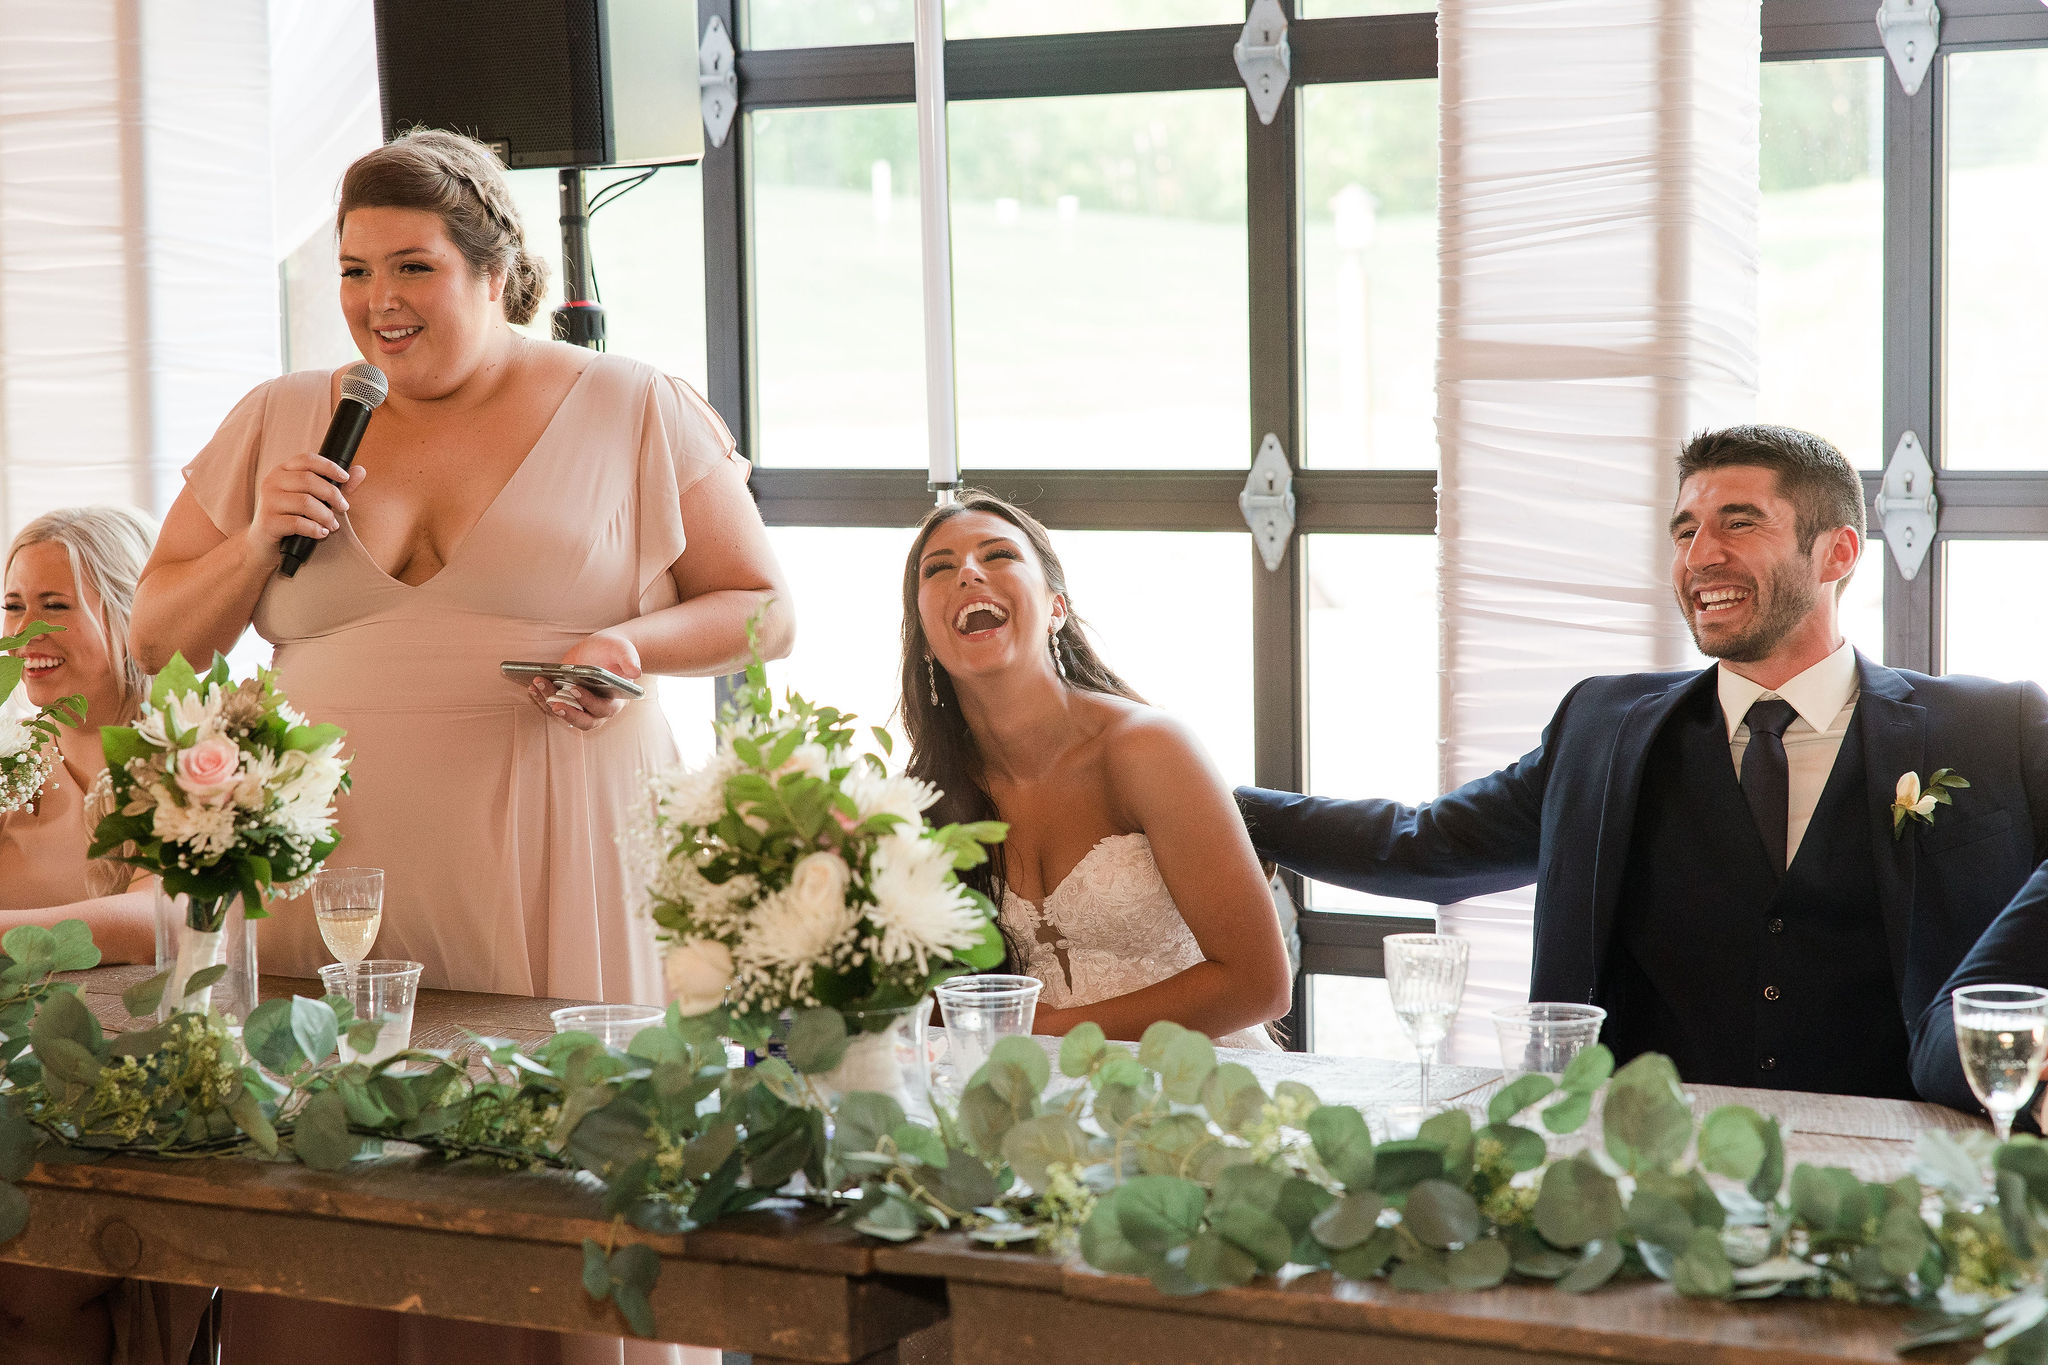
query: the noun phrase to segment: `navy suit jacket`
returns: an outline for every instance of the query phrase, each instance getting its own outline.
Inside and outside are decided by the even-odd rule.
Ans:
[[[1537,748],[1510,766],[1416,808],[1385,800],[1342,800],[1244,787],[1236,795],[1260,854],[1310,878],[1382,895],[1444,903],[1536,884],[1531,998],[1591,1002],[1603,986],[1640,788],[1653,741],[1667,718],[1696,690],[1716,688],[1715,669],[1698,672],[1595,677],[1578,685],[1561,702]],[[2029,893],[2014,904],[2032,947],[2033,975],[2000,978],[2048,983],[2048,873],[2033,875],[2048,855],[2048,695],[2032,683],[2008,684],[1964,676],[1934,677],[1884,668],[1858,655],[1858,714],[1869,786],[1865,802],[1876,848],[1878,897],[1899,1003],[1909,1030],[1947,1008],[1944,982],[2024,885]],[[1895,839],[1891,811],[1899,776],[1946,767],[1971,782],[1927,824],[1912,822]],[[1929,1098],[1974,1109],[1967,1092],[1932,1091],[1919,1080],[1921,1028],[1915,1035],[1916,1083]]]

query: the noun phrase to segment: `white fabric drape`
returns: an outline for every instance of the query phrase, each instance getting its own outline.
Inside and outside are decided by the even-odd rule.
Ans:
[[[161,515],[178,492],[177,472],[242,393],[280,370],[279,261],[326,224],[341,168],[379,139],[370,0],[0,0],[0,536],[55,506],[121,502]]]
[[[1674,458],[1690,430],[1749,418],[1756,386],[1757,175],[1759,19],[1757,0],[1444,0],[1439,17],[1442,124],[1439,379],[1443,776],[1446,789],[1499,768],[1530,749],[1569,686],[1589,674],[1687,667],[1695,658],[1670,596],[1665,523],[1675,496]],[[1439,924],[1473,944],[1467,993],[1449,1055],[1476,1063],[1497,1062],[1488,1011],[1527,998],[1532,895],[1525,892],[1443,907]]]

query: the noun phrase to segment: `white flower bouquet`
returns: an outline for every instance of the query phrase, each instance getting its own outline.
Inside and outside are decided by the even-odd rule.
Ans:
[[[159,875],[165,894],[188,897],[188,936],[166,998],[178,1001],[188,977],[187,943],[196,955],[211,949],[207,936],[218,937],[230,903],[239,895],[247,918],[262,918],[269,895],[292,895],[335,848],[333,800],[348,784],[340,727],[310,724],[279,695],[269,669],[236,685],[218,654],[204,678],[176,654],[155,679],[135,725],[101,729],[108,770],[97,795],[99,814],[90,855],[111,857]]]
[[[83,724],[86,698],[75,694],[16,718],[0,715],[0,815],[29,806],[41,792],[58,762],[56,742],[59,723],[75,726]],[[39,637],[64,629],[44,622],[30,622],[21,634],[0,638],[0,705],[7,701],[22,679],[26,661],[8,653]]]
[[[1005,952],[988,899],[956,880],[956,870],[980,865],[1007,830],[993,821],[929,829],[922,814],[940,795],[924,782],[888,772],[882,756],[852,751],[852,717],[792,695],[777,709],[758,662],[718,725],[717,749],[704,765],[655,777],[647,822],[627,837],[640,856],[647,908],[667,945],[663,961],[668,991],[686,1017],[724,1009],[740,1041],[764,1039],[783,1011],[823,1008],[839,1011],[856,1033],[872,1018],[911,1006],[947,977],[999,965]],[[872,731],[886,753],[890,738],[878,727]]]

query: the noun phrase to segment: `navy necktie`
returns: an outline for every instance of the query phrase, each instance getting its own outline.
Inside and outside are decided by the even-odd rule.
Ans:
[[[1782,735],[1797,714],[1791,704],[1781,699],[1760,699],[1751,706],[1745,719],[1751,733],[1740,768],[1740,783],[1776,875],[1788,866],[1787,847],[1789,809],[1787,760]]]

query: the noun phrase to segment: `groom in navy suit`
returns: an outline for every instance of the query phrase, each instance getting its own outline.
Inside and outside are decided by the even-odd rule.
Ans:
[[[1670,521],[1673,591],[1698,648],[1718,663],[1701,672],[1591,677],[1565,696],[1536,748],[1515,763],[1419,807],[1240,788],[1237,797],[1260,854],[1309,877],[1369,892],[1444,903],[1536,883],[1532,999],[1599,1003],[1609,1010],[1603,1037],[1622,1060],[1646,1050],[1665,1052],[1689,1081],[1905,1098],[1915,1095],[1909,1037],[1948,976],[2048,855],[2048,697],[2037,686],[1888,670],[1857,653],[1839,633],[1838,600],[1864,543],[1860,478],[1828,441],[1786,427],[1746,426],[1697,435],[1679,456],[1680,494]],[[1947,767],[1970,783],[1927,820],[1893,820],[1900,778]],[[2042,940],[2048,944],[2048,873],[2042,876]]]

